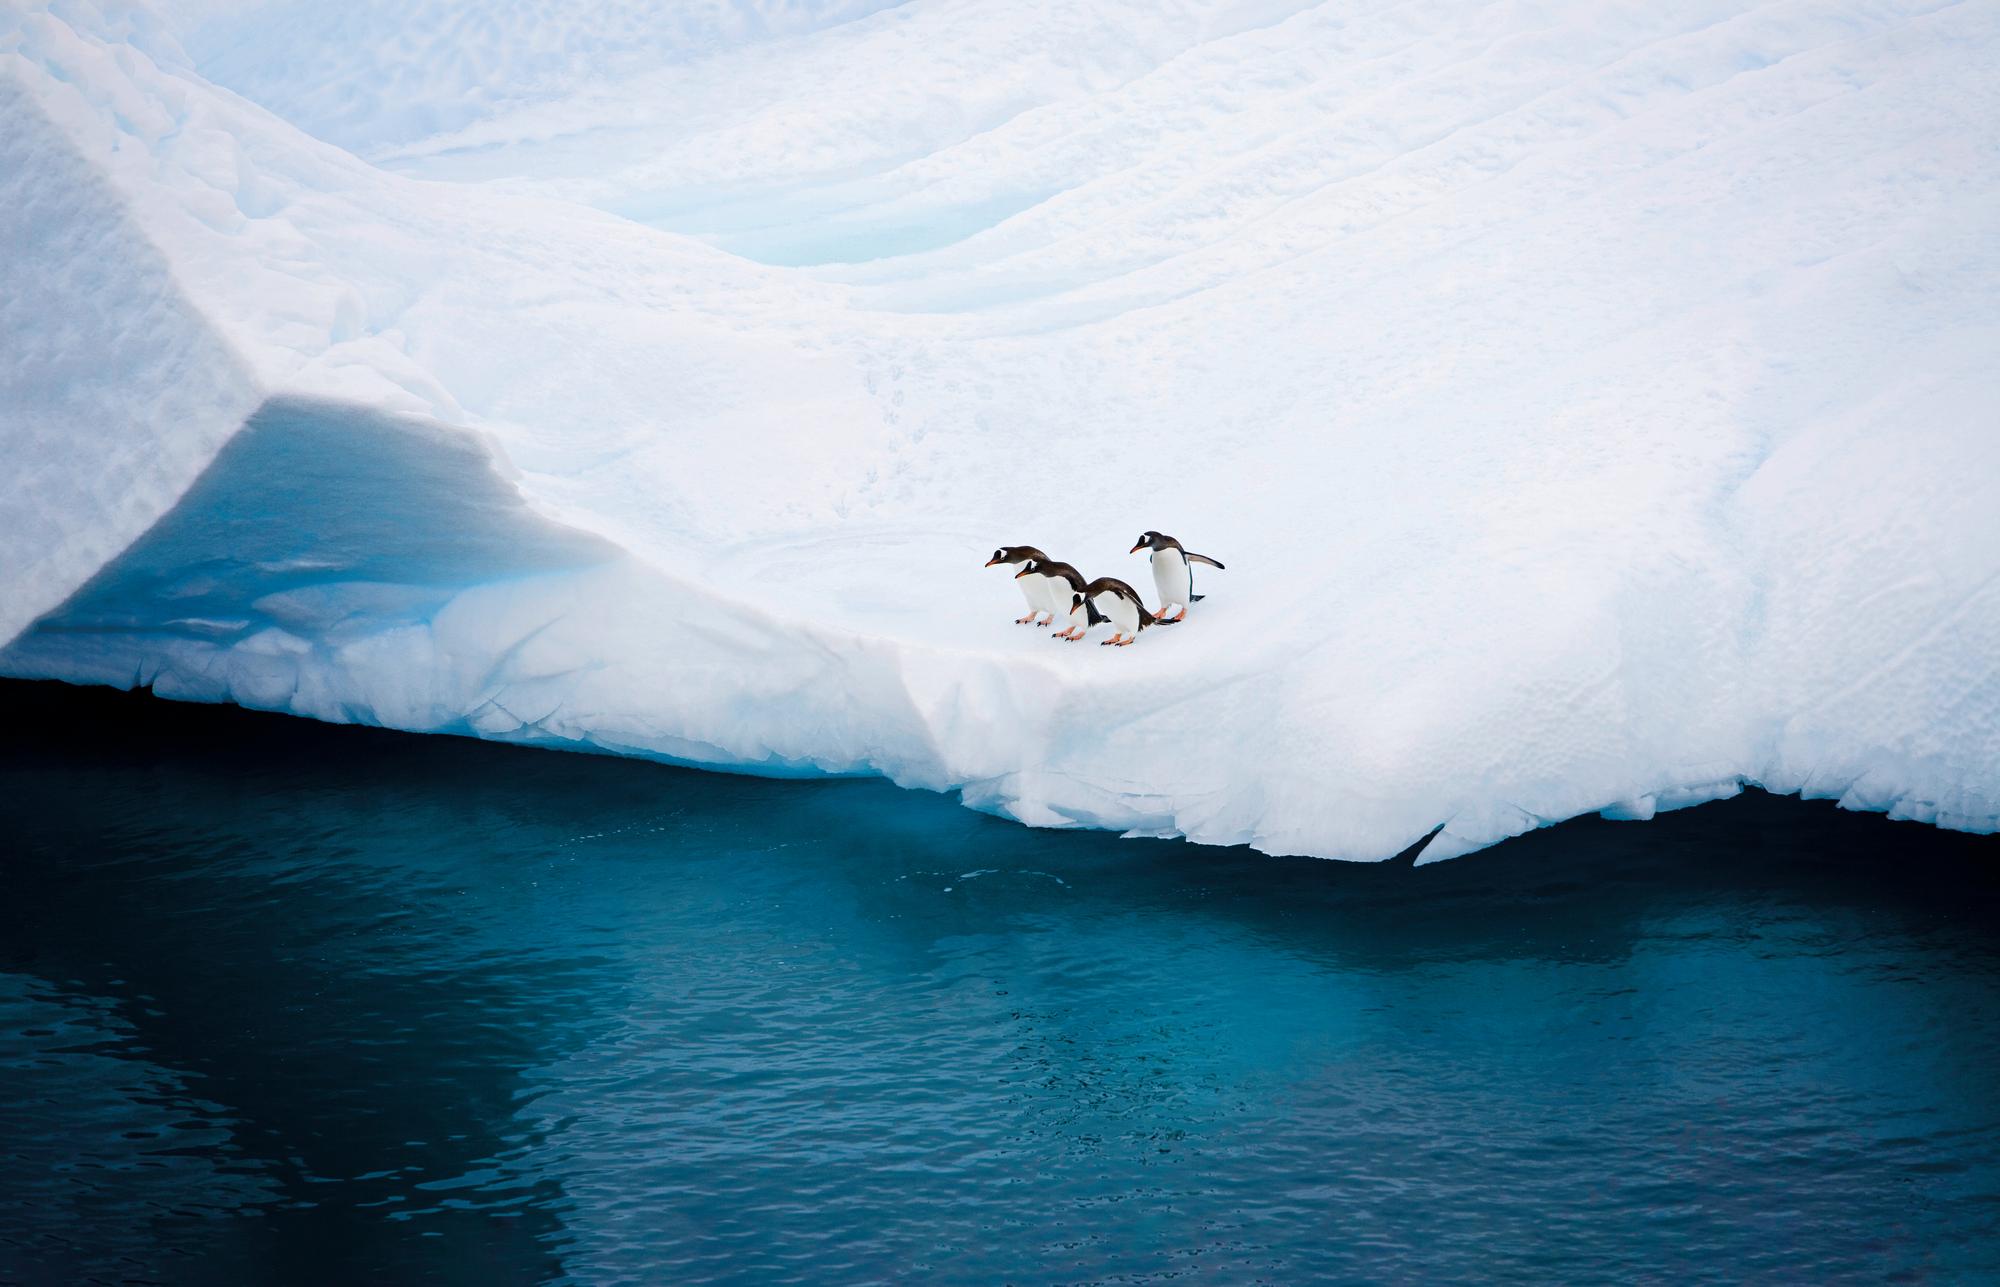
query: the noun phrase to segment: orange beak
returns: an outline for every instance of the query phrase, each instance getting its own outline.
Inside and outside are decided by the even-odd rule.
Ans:
[[[993,566],[1000,561],[996,558],[991,558],[982,566],[989,567]]]
[[[1015,579],[1019,579],[1029,574],[1031,570],[1025,567],[1015,574]]]
[[[1142,542],[1138,544],[1135,544],[1129,552],[1137,552],[1144,547],[1144,543]]]

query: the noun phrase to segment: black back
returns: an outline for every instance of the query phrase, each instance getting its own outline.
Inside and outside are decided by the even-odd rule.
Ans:
[[[1155,619],[1145,606],[1142,598],[1130,585],[1116,578],[1100,577],[1090,582],[1085,588],[1086,602],[1099,593],[1110,592],[1131,602],[1137,610],[1140,628],[1143,629],[1155,624]]]
[[[1031,566],[1031,570],[1046,576],[1061,578],[1069,584],[1073,591],[1080,592],[1085,589],[1087,582],[1075,568],[1069,564],[1040,557]]]

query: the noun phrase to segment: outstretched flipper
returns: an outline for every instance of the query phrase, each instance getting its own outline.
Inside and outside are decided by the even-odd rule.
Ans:
[[[1224,564],[1206,555],[1184,552],[1185,559],[1190,562],[1198,562],[1226,570]]]

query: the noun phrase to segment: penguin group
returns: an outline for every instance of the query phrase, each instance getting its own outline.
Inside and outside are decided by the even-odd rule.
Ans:
[[[1139,537],[1128,553],[1148,550],[1160,606],[1157,612],[1148,611],[1137,591],[1118,578],[1102,577],[1087,581],[1072,565],[1053,559],[1036,547],[1021,545],[997,548],[984,566],[1015,566],[1015,579],[1030,611],[1016,620],[1016,624],[1048,627],[1062,619],[1064,628],[1051,637],[1076,643],[1098,624],[1112,624],[1114,631],[1101,645],[1123,647],[1136,642],[1139,632],[1151,626],[1184,622],[1191,604],[1205,597],[1194,593],[1192,564],[1199,563],[1221,569],[1225,566],[1212,557],[1187,551],[1177,539],[1149,529]]]

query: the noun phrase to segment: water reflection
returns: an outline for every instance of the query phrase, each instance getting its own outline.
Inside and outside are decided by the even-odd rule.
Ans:
[[[137,697],[9,685],[0,822],[16,840],[0,949],[0,1277],[59,1280],[89,1271],[183,1279],[476,1281],[757,1279],[1225,1277],[1786,1273],[1804,1277],[1976,1269],[1997,1231],[2000,876],[1993,842],[1757,798],[1639,824],[1579,823],[1440,868],[1367,868],[1019,828],[872,782],[778,783],[150,703]]]

